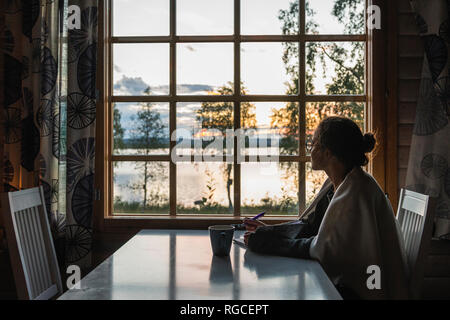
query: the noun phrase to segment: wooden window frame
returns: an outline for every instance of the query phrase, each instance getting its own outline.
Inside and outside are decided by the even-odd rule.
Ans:
[[[192,101],[199,102],[217,100],[234,102],[234,114],[240,114],[240,102],[245,101],[294,101],[299,103],[300,112],[299,123],[300,131],[299,152],[298,156],[280,156],[281,161],[299,161],[299,177],[304,176],[306,162],[311,159],[305,153],[305,106],[307,102],[322,101],[352,101],[365,102],[365,125],[367,130],[377,132],[378,150],[371,160],[367,168],[386,192],[396,192],[396,175],[387,180],[386,173],[395,169],[390,161],[386,166],[386,150],[396,151],[396,132],[392,131],[396,122],[388,126],[385,121],[392,118],[392,111],[388,116],[386,100],[387,84],[393,85],[386,77],[386,72],[374,72],[374,70],[383,70],[386,63],[385,46],[388,31],[383,29],[386,24],[386,15],[382,15],[382,30],[368,30],[366,25],[366,33],[362,35],[318,35],[304,34],[305,26],[305,0],[300,0],[300,35],[258,36],[236,36],[240,31],[240,0],[234,0],[235,10],[235,35],[227,36],[176,36],[176,16],[175,0],[170,0],[170,35],[161,37],[109,37],[112,32],[112,20],[111,0],[99,0],[99,28],[97,82],[100,93],[97,103],[96,150],[96,164],[95,187],[101,196],[94,202],[94,229],[103,232],[119,231],[125,229],[138,231],[143,228],[205,228],[213,223],[235,223],[240,221],[240,178],[236,156],[234,166],[234,215],[175,215],[176,206],[176,165],[170,160],[169,175],[170,187],[175,189],[170,191],[170,215],[137,215],[131,216],[111,215],[112,209],[112,159],[120,160],[125,158],[132,161],[133,157],[115,156],[111,155],[112,145],[112,103],[124,101],[129,102],[169,102],[170,114],[169,121],[170,133],[176,125],[175,110],[175,102]],[[305,74],[305,49],[300,46],[308,41],[366,41],[366,52],[365,95],[318,95],[308,96],[305,92],[305,78],[300,76],[300,92],[297,96],[274,95],[252,95],[238,97],[240,92],[240,68],[240,42],[280,42],[294,41],[299,43],[299,62],[300,74]],[[203,42],[206,41],[234,43],[234,95],[214,98],[207,96],[177,96],[175,92],[176,66],[175,47],[178,42]],[[170,43],[170,96],[122,97],[112,97],[112,52],[111,48],[113,43]],[[395,6],[384,0],[366,0],[366,8],[373,4],[380,6],[382,13]],[[268,217],[264,219],[273,223],[289,221],[298,218],[292,215]],[[154,161],[171,159],[170,155],[161,157],[155,157]],[[239,117],[234,117],[235,128],[240,128]],[[299,179],[299,190],[304,187],[305,179]],[[391,95],[388,101],[390,109],[394,100]],[[170,151],[175,145],[175,141],[170,141]],[[387,132],[390,139],[385,139]],[[393,54],[387,58],[392,59]]]
[[[5,139],[4,135],[5,131],[3,126],[0,122],[0,193],[4,193],[4,182],[3,184],[4,178],[4,151]],[[5,88],[4,87],[4,55],[0,53],[0,88]],[[5,23],[4,10],[4,5],[5,7],[4,1],[1,1],[0,6],[0,30],[4,30],[3,29]],[[2,246],[3,234],[3,218],[0,214],[0,250]],[[4,90],[2,89],[0,92],[0,107],[3,108],[4,106]],[[0,39],[0,48],[3,48],[4,43],[4,39],[3,35]],[[0,199],[0,210],[2,210],[2,205]]]

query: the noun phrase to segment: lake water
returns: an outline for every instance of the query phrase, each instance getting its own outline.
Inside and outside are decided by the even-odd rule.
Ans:
[[[232,181],[228,192],[227,187],[228,178],[234,180],[233,167],[229,168],[227,163],[217,162],[190,162],[177,163],[177,207],[188,210],[192,208],[199,208],[200,204],[212,206],[217,205],[225,208],[229,208],[229,196],[233,203],[234,182]],[[248,162],[241,164],[241,207],[251,208],[283,203],[290,201],[298,205],[298,163],[290,163],[289,167],[284,163],[275,163]],[[147,162],[147,168],[144,162],[135,162],[121,161],[115,163],[113,168],[114,174],[114,198],[119,197],[121,201],[130,203],[134,202],[143,203],[144,195],[144,182],[145,172],[147,169],[147,206],[155,206],[168,207],[169,197],[169,162]],[[306,193],[307,204],[318,191],[325,178],[324,172],[318,171],[312,171],[308,162],[306,173],[306,190],[300,190]],[[137,153],[133,150],[122,150],[121,154]],[[152,150],[152,154],[163,154],[164,150]]]

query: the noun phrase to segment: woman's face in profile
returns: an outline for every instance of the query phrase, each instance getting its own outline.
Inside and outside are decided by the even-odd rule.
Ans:
[[[316,129],[314,133],[311,148],[311,161],[312,169],[315,170],[323,170],[325,167],[326,161],[323,149],[319,144],[318,139],[318,135],[319,137],[318,130],[320,129]]]

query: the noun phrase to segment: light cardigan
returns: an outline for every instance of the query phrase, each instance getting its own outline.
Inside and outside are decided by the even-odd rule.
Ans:
[[[309,252],[312,259],[318,260],[332,281],[337,285],[342,285],[352,290],[363,299],[404,299],[408,298],[405,254],[402,236],[391,206],[384,193],[374,178],[359,167],[355,167],[346,177],[337,189],[325,213],[317,235],[313,239]],[[366,282],[373,273],[368,267],[373,265],[379,267],[381,279],[381,289],[369,289]],[[326,181],[324,187],[329,185],[331,181]],[[302,216],[307,215],[307,210]],[[368,282],[373,283],[372,279]]]

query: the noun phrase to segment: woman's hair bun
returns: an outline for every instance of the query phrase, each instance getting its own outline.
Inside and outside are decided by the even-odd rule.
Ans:
[[[374,134],[370,133],[365,133],[363,137],[363,145],[364,153],[368,153],[372,151],[374,149],[376,142],[376,138],[375,140]]]

